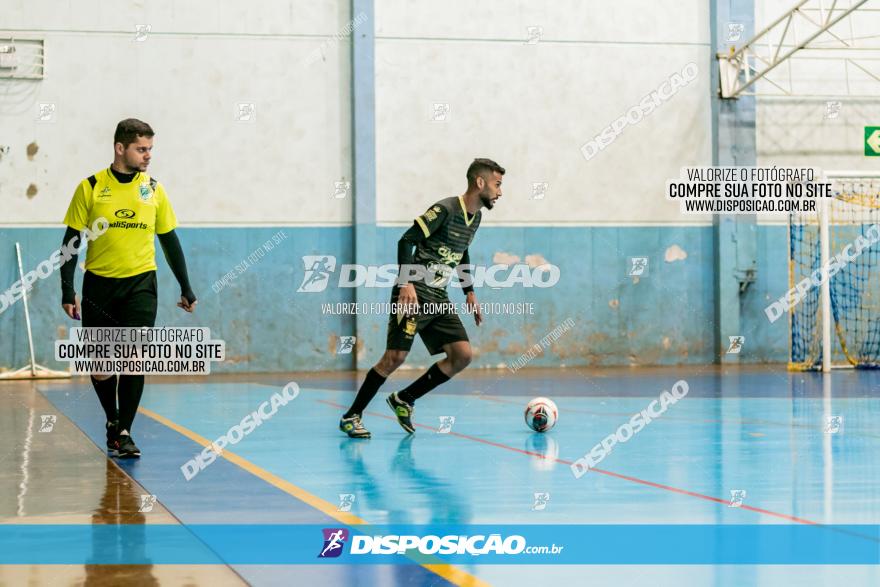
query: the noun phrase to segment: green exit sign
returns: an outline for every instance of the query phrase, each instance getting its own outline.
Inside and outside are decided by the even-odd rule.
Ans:
[[[865,127],[864,148],[865,152],[865,156],[880,156],[880,127],[874,126]]]

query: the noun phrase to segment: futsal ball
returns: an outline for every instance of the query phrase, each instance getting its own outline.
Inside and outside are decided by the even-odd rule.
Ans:
[[[545,432],[551,429],[555,424],[558,418],[558,410],[556,404],[551,400],[545,397],[538,397],[531,400],[526,407],[525,412],[525,423],[532,429],[537,432]]]

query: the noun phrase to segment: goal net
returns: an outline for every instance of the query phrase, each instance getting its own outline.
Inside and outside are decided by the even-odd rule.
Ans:
[[[816,213],[791,213],[789,225],[789,293],[791,337],[790,368],[797,370],[824,369],[843,366],[870,368],[880,367],[880,241],[880,173],[862,172],[826,173],[826,181],[832,183],[833,198],[824,198]],[[822,267],[827,267],[828,279],[823,279]]]

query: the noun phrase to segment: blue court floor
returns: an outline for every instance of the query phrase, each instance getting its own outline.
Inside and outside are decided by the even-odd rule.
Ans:
[[[372,439],[350,440],[335,428],[340,414],[353,398],[354,376],[266,376],[228,382],[217,376],[183,383],[155,377],[148,382],[133,434],[144,454],[140,460],[118,462],[123,472],[179,524],[284,525],[339,527],[346,524],[444,526],[548,526],[559,531],[557,545],[575,539],[563,527],[574,525],[814,526],[880,524],[880,371],[837,371],[831,377],[773,369],[682,368],[660,370],[475,372],[457,378],[417,402],[417,433],[409,437],[395,422],[383,398],[418,374],[401,372],[384,386],[363,417]],[[880,585],[880,566],[873,564],[699,564],[659,564],[635,542],[627,544],[570,544],[597,554],[598,563],[493,564],[350,564],[345,553],[332,565],[318,559],[320,533],[314,544],[289,546],[307,550],[308,564],[254,564],[229,559],[218,549],[204,568],[230,572],[211,584],[294,585],[666,585],[673,586]],[[100,459],[104,431],[101,410],[86,379],[28,384],[0,384],[0,392],[49,401],[27,417],[24,398],[8,409],[22,411],[4,435],[20,433],[21,423],[43,410],[58,414],[58,429],[77,450],[46,456],[40,464],[52,468],[52,460]],[[680,380],[687,381],[689,393],[625,443],[619,443],[594,469],[577,479],[569,466]],[[188,480],[180,469],[212,440],[222,436],[292,380],[300,386],[300,394]],[[561,410],[557,426],[547,434],[532,433],[523,422],[523,406],[536,394],[551,397]],[[2,462],[4,484],[19,494],[29,472],[21,442],[13,441],[17,451]],[[83,473],[79,507],[85,511],[106,474]],[[11,499],[3,499],[2,523],[38,523],[17,518]],[[602,564],[603,550],[624,552],[634,564]],[[680,549],[682,562],[701,545],[686,540],[663,547]],[[755,545],[727,543],[730,552],[755,549]],[[76,485],[69,486],[64,497],[76,503]],[[757,554],[773,560],[772,543]],[[870,548],[880,553],[880,542],[866,535]],[[34,434],[31,449],[49,435]],[[44,491],[41,500],[62,499]]]

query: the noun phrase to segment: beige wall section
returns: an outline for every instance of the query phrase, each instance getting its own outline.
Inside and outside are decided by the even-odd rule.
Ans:
[[[384,223],[408,222],[432,200],[463,192],[465,170],[473,156],[492,156],[509,170],[505,180],[505,200],[490,215],[497,223],[693,223],[707,220],[679,215],[677,204],[663,200],[664,185],[684,165],[706,165],[711,163],[711,114],[709,100],[708,4],[703,2],[652,4],[649,12],[638,3],[604,4],[565,2],[553,5],[452,2],[436,8],[408,2],[378,0],[376,66],[378,220]],[[690,61],[699,65],[699,77],[636,125],[628,125],[612,144],[588,162],[580,152],[582,146]],[[449,114],[444,122],[431,121],[434,103],[449,103]],[[526,43],[528,25],[543,27],[540,42]],[[533,183],[548,183],[545,199],[532,200]]]
[[[506,0],[449,0],[439,3],[404,0],[376,0],[377,35],[385,37],[422,38],[499,39],[526,39],[528,26],[542,26],[545,40],[589,42],[680,43],[709,44],[709,2],[702,0],[660,0],[652,2],[641,0],[622,0],[615,2],[585,2],[581,0],[559,0],[552,2],[521,0],[513,2]]]
[[[188,224],[221,223],[314,224],[351,222],[351,198],[333,198],[335,181],[350,181],[350,63],[348,39],[335,39],[349,21],[348,3],[261,2],[259,11],[246,2],[150,2],[126,11],[109,10],[105,2],[91,2],[89,7],[50,9],[49,2],[12,2],[12,11],[4,15],[3,25],[19,31],[16,35],[46,39],[47,75],[43,81],[0,81],[0,143],[10,148],[0,161],[0,196],[6,203],[0,223],[59,223],[76,184],[84,177],[106,165],[112,160],[112,134],[117,121],[130,115],[150,122],[158,133],[151,172],[166,185],[179,216]],[[38,103],[55,103],[54,122],[37,122]],[[252,122],[237,121],[239,103],[255,103],[256,115]],[[149,24],[152,29],[143,42],[134,41],[135,24]],[[27,146],[33,143],[39,150],[30,158]]]
[[[154,33],[219,34],[281,34],[332,35],[348,18],[349,2],[312,2],[308,0],[263,0],[258,3],[248,0],[188,0],[184,2],[177,0],[79,0],[68,2],[53,0],[4,0],[3,27],[14,30],[51,31],[93,31],[134,33],[135,24],[151,24]]]

